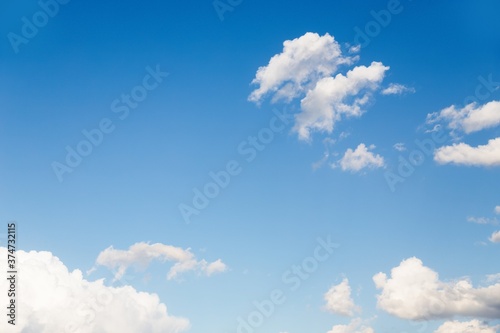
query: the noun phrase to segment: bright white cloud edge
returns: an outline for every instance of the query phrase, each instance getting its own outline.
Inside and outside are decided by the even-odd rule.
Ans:
[[[59,332],[86,333],[91,332],[114,333],[134,333],[138,332],[151,333],[177,333],[187,330],[190,325],[187,319],[173,316],[168,313],[165,304],[161,303],[159,297],[155,294],[137,291],[132,286],[116,287],[109,287],[103,284],[103,280],[89,281],[84,279],[80,270],[69,272],[66,266],[56,257],[52,253],[43,251],[17,251],[18,266],[22,269],[19,274],[18,287],[19,293],[17,298],[19,310],[17,316],[16,326],[12,327],[4,319],[0,323],[0,332],[31,332],[48,333]],[[7,280],[3,277],[0,281],[0,290],[8,290]],[[0,257],[7,257],[7,249],[0,246]]]

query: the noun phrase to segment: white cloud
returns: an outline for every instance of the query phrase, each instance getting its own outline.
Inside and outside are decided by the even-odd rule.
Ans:
[[[369,151],[375,148],[374,144],[368,147],[362,143],[353,151],[352,149],[348,148],[344,155],[340,161],[340,165],[342,170],[346,171],[357,172],[365,168],[380,168],[386,165],[382,156],[373,154],[373,153]]]
[[[333,326],[331,330],[326,333],[374,333],[374,331],[371,327],[367,326],[365,326],[359,318],[353,320],[347,325],[337,325]]]
[[[406,93],[414,93],[416,89],[409,87],[407,87],[403,85],[399,84],[391,83],[387,88],[383,89],[381,93],[384,95],[400,95]]]
[[[450,318],[457,315],[500,319],[500,283],[484,287],[474,288],[468,280],[463,279],[452,282],[443,282],[439,280],[438,274],[429,268],[424,266],[420,259],[414,257],[403,261],[396,267],[391,270],[391,277],[389,278],[383,273],[376,274],[373,279],[377,289],[381,289],[381,293],[377,295],[378,307],[393,315],[403,319],[418,320],[426,320],[440,318]]]
[[[467,217],[467,221],[472,223],[481,224],[490,224],[494,225],[498,224],[498,220],[495,218],[477,217],[469,216],[471,217]]]
[[[451,321],[446,322],[439,327],[434,333],[496,333],[500,326],[496,326],[492,327],[480,322],[479,320],[472,320],[467,322]]]
[[[378,90],[386,71],[390,68],[379,62],[372,62],[370,66],[357,66],[348,71],[345,75],[337,73],[340,65],[351,65],[358,60],[358,56],[343,56],[340,46],[330,34],[321,35],[309,32],[298,38],[285,41],[282,53],[274,55],[267,65],[259,68],[252,83],[259,86],[250,95],[248,99],[253,102],[260,103],[265,96],[271,95],[271,102],[282,100],[289,102],[296,98],[301,98],[301,112],[296,115],[293,130],[298,133],[300,140],[309,140],[311,131],[327,132],[331,133],[336,122],[345,117],[359,117],[363,112],[362,108],[369,102],[371,92]],[[350,47],[352,53],[360,50],[356,47]]]
[[[83,279],[80,269],[69,272],[66,266],[50,252],[24,251],[17,251],[18,266],[22,268],[18,277],[18,288],[17,303],[18,309],[16,321],[16,327],[6,323],[5,317],[0,322],[0,332],[26,332],[49,333],[57,332],[88,333],[92,332],[109,333],[134,333],[138,332],[151,333],[177,333],[187,330],[190,326],[188,320],[168,314],[166,305],[161,303],[157,295],[144,292],[140,292],[129,286],[116,288],[105,286],[103,280],[91,281]],[[7,280],[4,276],[0,281],[0,290],[8,290]],[[6,248],[0,247],[0,257],[7,257]]]
[[[500,231],[496,231],[495,233],[494,231],[489,239],[491,242],[496,243],[500,243]]]
[[[406,147],[404,143],[397,143],[393,145],[393,148],[398,151],[403,152],[401,151],[406,151]]]
[[[500,214],[500,206],[496,206],[494,209],[494,210],[496,214]]]
[[[325,309],[336,314],[347,316],[353,316],[355,311],[359,311],[359,308],[355,305],[353,300],[351,297],[351,288],[348,279],[344,278],[340,284],[332,286],[326,293],[324,296],[326,302]]]
[[[198,260],[190,250],[159,243],[151,244],[142,242],[131,245],[128,250],[119,250],[115,249],[111,246],[100,253],[96,261],[96,265],[101,265],[111,269],[117,269],[114,279],[120,279],[129,267],[133,266],[137,268],[144,269],[149,265],[152,260],[169,261],[176,262],[170,269],[167,275],[168,280],[176,277],[180,274],[189,271],[196,271],[201,272],[209,276],[215,273],[224,272],[228,267],[219,259],[214,262],[210,263],[204,260]]]
[[[447,127],[453,131],[461,131],[467,134],[475,132],[500,125],[500,101],[492,101],[483,105],[479,105],[475,103],[471,103],[460,109],[458,109],[453,105],[438,112],[432,113],[427,115],[426,124],[432,124],[438,122],[443,122],[447,124]]]
[[[477,166],[483,166],[487,167],[500,166],[500,138],[493,139],[490,139],[486,145],[480,145],[476,147],[472,147],[469,145],[464,143],[454,144],[451,146],[445,146],[437,149],[434,154],[434,160],[441,164],[453,163],[458,165]]]
[[[310,134],[311,130],[332,133],[335,123],[343,117],[360,117],[364,112],[362,108],[368,103],[371,91],[378,89],[379,83],[383,80],[385,73],[389,68],[380,62],[372,62],[370,66],[358,66],[348,71],[346,75],[338,74],[334,77],[326,77],[318,81],[315,87],[307,92],[305,98],[301,100],[301,106],[302,112],[296,115],[296,122],[294,129],[298,134],[300,139],[305,140],[310,139]]]
[[[361,45],[354,45],[356,46],[351,46],[349,49],[349,53],[358,53],[361,49]]]
[[[283,49],[282,53],[274,55],[270,60],[267,66],[260,67],[257,71],[256,76],[252,83],[260,86],[249,95],[249,100],[253,102],[260,102],[263,97],[270,92],[274,94],[273,100],[283,99],[288,100],[296,97],[302,92],[322,78],[335,73],[339,65],[352,63],[353,59],[349,57],[342,56],[340,46],[332,35],[327,34],[320,36],[316,33],[309,32],[300,37],[292,40],[286,40],[283,44]]]
[[[495,273],[497,274],[491,274],[486,276],[486,282],[489,283],[493,283],[500,282],[500,273]]]

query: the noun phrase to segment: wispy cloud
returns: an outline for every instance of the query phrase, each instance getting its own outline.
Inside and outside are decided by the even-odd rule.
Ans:
[[[381,93],[384,95],[401,95],[407,93],[415,93],[415,89],[411,87],[403,86],[405,85],[399,84],[391,83],[387,88],[383,89]]]
[[[209,276],[215,273],[226,271],[227,267],[220,259],[210,263],[203,259],[198,261],[190,250],[159,243],[152,244],[141,242],[131,245],[128,250],[119,250],[115,249],[111,246],[100,253],[97,258],[96,264],[117,270],[115,274],[115,279],[120,279],[126,271],[131,266],[142,269],[147,268],[151,261],[156,260],[164,262],[167,261],[175,262],[168,272],[167,277],[169,280],[175,278],[182,273],[190,271],[197,271]]]

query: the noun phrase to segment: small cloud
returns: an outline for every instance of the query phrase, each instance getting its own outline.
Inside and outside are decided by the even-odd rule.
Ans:
[[[397,143],[393,145],[393,148],[398,151],[400,152],[405,151],[406,151],[406,147],[404,143]]]
[[[495,212],[495,213],[500,215],[500,206],[496,206],[494,210]]]
[[[486,145],[480,145],[476,147],[473,147],[465,143],[454,144],[450,146],[444,146],[437,149],[434,154],[434,160],[440,164],[445,164],[452,163],[457,165],[461,165],[483,167],[489,167],[500,166],[500,138],[490,139]]]
[[[462,108],[457,108],[454,104],[438,112],[431,113],[427,115],[426,122],[427,125],[438,123],[444,123],[454,136],[456,132],[461,132],[468,134],[490,128],[500,125],[500,101],[492,101],[480,106],[476,103],[471,103]]]
[[[354,150],[349,148],[345,153],[340,162],[341,170],[346,171],[357,172],[365,168],[380,168],[385,166],[385,163],[383,157],[370,152],[375,148],[374,144],[368,147],[362,143]]]
[[[351,296],[351,288],[348,279],[344,278],[340,284],[332,286],[327,292],[324,296],[326,302],[325,309],[330,312],[340,315],[347,316],[353,316],[354,312],[358,312],[359,308],[355,305],[353,300]]]
[[[500,243],[500,231],[495,231],[497,232],[493,232],[490,238],[489,237],[490,242],[495,243]]]
[[[96,264],[112,269],[117,269],[115,276],[115,280],[121,279],[128,268],[132,266],[144,269],[154,260],[175,262],[168,272],[167,277],[169,280],[175,278],[182,273],[190,271],[196,271],[204,273],[207,277],[215,273],[224,272],[228,267],[219,259],[210,263],[203,259],[198,261],[189,248],[185,249],[159,243],[151,244],[142,242],[131,245],[128,250],[119,250],[115,249],[111,246],[100,253],[97,258]]]
[[[488,284],[492,284],[495,283],[500,282],[500,273],[495,273],[497,274],[491,274],[486,276],[486,281]]]
[[[356,46],[351,46],[349,49],[349,53],[353,54],[358,53],[361,49],[361,45],[354,45]]]
[[[407,93],[415,93],[415,89],[410,87],[407,87],[403,85],[399,84],[391,83],[388,87],[382,90],[382,94],[385,95],[401,95]]]
[[[330,150],[336,142],[336,140],[328,137],[323,140],[324,150],[323,157],[319,160],[313,163],[312,166],[313,170],[316,170],[320,168],[327,162],[329,158],[332,154]]]
[[[347,325],[337,325],[333,326],[331,330],[326,333],[374,333],[375,331],[370,326],[366,326],[359,317],[358,319],[354,319]]]
[[[498,224],[498,220],[495,218],[477,217],[469,216],[471,217],[467,217],[467,221],[473,223],[485,225],[489,224],[494,225]]]

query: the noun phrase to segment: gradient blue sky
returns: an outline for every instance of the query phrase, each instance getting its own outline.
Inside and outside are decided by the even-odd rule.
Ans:
[[[313,133],[310,143],[299,139],[291,124],[248,164],[237,151],[238,144],[268,125],[274,108],[299,113],[300,102],[272,104],[268,98],[259,106],[247,100],[258,68],[283,51],[283,41],[296,39],[308,32],[332,35],[345,52],[354,43],[356,26],[363,30],[373,18],[369,11],[387,8],[388,1],[244,1],[220,20],[211,1],[73,2],[60,6],[59,13],[16,53],[6,37],[10,31],[20,35],[23,16],[30,17],[41,8],[37,2],[3,4],[1,13],[0,110],[0,196],[2,221],[18,221],[20,249],[52,252],[70,269],[91,270],[99,253],[110,246],[124,251],[137,242],[161,243],[191,249],[197,257],[212,261],[221,258],[229,270],[209,277],[187,274],[180,280],[165,279],[170,263],[153,263],[145,272],[128,271],[126,283],[141,291],[158,294],[173,315],[189,318],[192,333],[236,332],[237,319],[253,310],[252,301],[265,299],[274,288],[285,289],[281,274],[313,253],[318,237],[330,236],[341,247],[306,280],[296,292],[287,293],[287,301],[257,331],[265,333],[324,332],[352,320],[323,310],[325,291],[348,277],[354,300],[363,310],[357,317],[369,320],[375,332],[398,331],[417,332],[419,328],[376,307],[378,292],[371,278],[378,272],[388,273],[403,260],[415,256],[447,281],[467,276],[479,286],[487,275],[500,272],[499,245],[487,240],[498,227],[467,222],[468,216],[495,218],[494,207],[500,204],[498,166],[478,167],[436,163],[431,154],[393,193],[383,175],[398,168],[398,158],[418,149],[413,141],[431,137],[424,129],[427,115],[453,105],[462,108],[467,97],[474,95],[480,76],[500,81],[500,5],[495,1],[401,1],[402,12],[361,50],[357,66],[379,61],[390,67],[381,86],[398,83],[414,89],[414,93],[391,95],[376,94],[362,117],[340,121],[331,133]],[[350,134],[331,148],[339,156],[363,143],[376,145],[374,152],[383,156],[386,166],[353,173],[326,165],[316,169],[311,166],[324,156],[324,138],[338,139],[342,131]],[[210,181],[209,172],[221,170],[230,159],[240,161],[243,171],[187,225],[179,212],[179,204],[192,202],[193,191]],[[64,162],[66,145],[74,147],[84,138],[80,131],[95,128],[103,118],[111,118],[116,129],[60,183],[51,166],[54,161]],[[170,75],[123,121],[110,109],[111,102],[142,82],[147,66],[158,66]],[[456,139],[448,137],[443,145],[464,141],[473,146],[486,144],[489,139],[500,137],[500,127],[494,127]],[[92,281],[105,276],[107,285],[119,285],[105,267],[84,278]],[[424,332],[433,332],[444,320],[431,321]],[[500,99],[498,88],[480,104]],[[408,150],[399,153],[392,146],[403,142]]]

